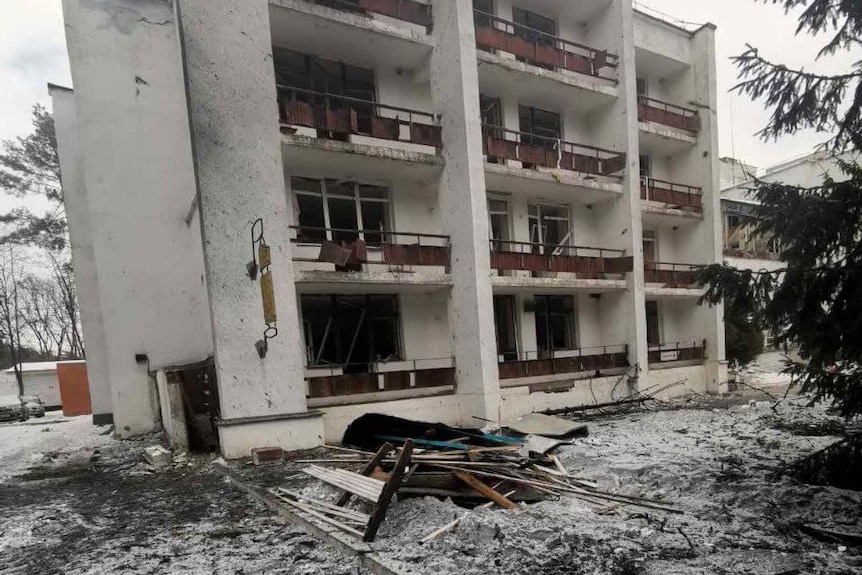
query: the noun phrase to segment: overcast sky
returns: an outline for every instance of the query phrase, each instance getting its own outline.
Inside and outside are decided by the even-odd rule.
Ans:
[[[693,23],[711,22],[717,25],[717,46],[720,134],[720,155],[732,155],[761,167],[810,151],[823,138],[816,134],[803,134],[774,143],[763,143],[753,135],[769,117],[760,104],[750,102],[746,97],[727,93],[736,81],[735,69],[728,58],[742,52],[746,43],[753,43],[768,57],[784,61],[788,66],[803,66],[829,71],[847,68],[855,60],[862,58],[862,53],[846,54],[827,62],[814,63],[813,56],[823,41],[806,37],[794,37],[795,20],[785,16],[780,8],[748,0],[643,0],[645,6]],[[0,141],[25,133],[29,130],[30,109],[37,101],[50,107],[46,87],[47,82],[71,85],[60,4],[60,0],[0,0],[0,101]]]

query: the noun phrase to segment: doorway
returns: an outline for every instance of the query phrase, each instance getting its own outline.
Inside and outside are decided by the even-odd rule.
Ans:
[[[539,295],[534,297],[535,305],[535,316],[536,338],[539,355],[541,359],[553,358],[555,351],[575,349],[577,347],[576,334],[575,304],[573,296],[545,296]]]

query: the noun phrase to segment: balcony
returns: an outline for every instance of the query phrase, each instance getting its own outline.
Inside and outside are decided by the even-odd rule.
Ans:
[[[633,258],[624,256],[624,251],[608,249],[577,246],[494,240],[490,240],[491,258],[491,268],[500,271],[526,271],[538,273],[575,273],[579,279],[602,279],[609,274],[622,274],[632,271]]]
[[[652,366],[683,361],[702,362],[705,358],[706,339],[701,341],[683,342],[665,343],[648,346],[648,363]]]
[[[686,131],[695,134],[700,131],[700,118],[697,111],[642,95],[638,95],[638,118],[640,122],[652,122],[680,130]]]
[[[307,396],[309,400],[372,394],[385,394],[381,400],[392,399],[392,392],[402,392],[401,395],[416,396],[412,391],[455,386],[456,376],[453,358],[434,359],[402,360],[339,366],[306,366]]]
[[[699,270],[703,268],[703,265],[656,262],[644,262],[645,283],[650,284],[660,284],[664,287],[671,288],[678,288],[691,289],[697,287],[697,277]]]
[[[369,138],[369,145],[379,144],[375,140],[433,147],[437,152],[442,144],[438,115],[434,114],[387,105],[367,100],[279,85],[277,89],[280,127],[284,134],[296,134],[299,127],[313,129],[316,138],[345,142],[354,142],[353,136]]]
[[[702,188],[689,185],[674,183],[645,176],[641,180],[641,200],[660,203],[668,208],[701,214],[703,210],[702,201]]]
[[[583,373],[595,374],[609,370],[629,367],[627,345],[614,345],[564,350],[556,350],[532,352],[522,352],[501,355],[498,367],[500,380]]]
[[[527,63],[538,67],[564,72],[572,72],[616,82],[616,70],[619,58],[615,55],[554,36],[533,28],[502,19],[491,14],[476,10],[474,15],[476,42],[480,50],[506,52]]]
[[[525,133],[496,126],[484,125],[483,130],[483,152],[489,161],[499,162],[509,160],[520,161],[523,167],[529,169],[547,168],[621,179],[617,174],[625,168],[625,154],[586,145],[578,144],[550,137]]]
[[[421,3],[414,0],[304,0],[311,3],[351,13],[364,15],[377,14],[400,20],[406,22],[423,26],[430,30],[432,23],[432,9],[430,5]]]
[[[297,283],[362,283],[381,284],[390,283],[407,287],[439,283],[447,287],[450,282],[447,277],[450,261],[450,237],[443,235],[301,226],[290,226],[295,233],[292,261],[298,262]],[[427,273],[413,273],[417,267],[428,268]]]

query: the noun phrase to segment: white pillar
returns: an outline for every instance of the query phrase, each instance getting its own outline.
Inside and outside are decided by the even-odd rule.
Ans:
[[[295,285],[290,250],[289,230],[290,220],[282,163],[268,6],[267,0],[178,0],[183,55],[204,241],[206,272],[212,318],[222,421],[219,432],[222,451],[228,458],[248,455],[251,448],[274,445],[290,450],[318,446],[323,440],[322,415],[307,410]],[[265,238],[272,250],[272,270],[277,307],[279,334],[268,342],[268,353],[261,359],[254,343],[262,338],[265,329],[260,285],[246,274],[246,264],[252,259],[251,228],[258,217],[263,219]]]
[[[445,230],[451,237],[451,267],[454,284],[449,304],[450,327],[457,370],[457,389],[463,424],[480,423],[472,417],[497,420],[500,400],[490,270],[489,235],[487,214],[484,163],[482,153],[478,81],[472,0],[434,0],[433,5],[435,46],[431,59],[431,88],[435,108],[442,116],[442,153],[445,160],[439,194],[441,212]]]

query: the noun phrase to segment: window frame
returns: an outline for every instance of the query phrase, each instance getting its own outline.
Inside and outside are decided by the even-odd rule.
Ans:
[[[357,225],[356,234],[357,238],[367,242],[366,233],[377,230],[367,230],[364,224],[362,210],[363,202],[384,204],[384,217],[388,229],[381,230],[379,234],[383,240],[385,235],[394,233],[393,212],[389,186],[355,181],[349,181],[353,193],[349,195],[330,191],[330,182],[336,181],[332,179],[291,176],[291,191],[297,198],[296,204],[299,205],[298,196],[318,197],[321,199],[326,231],[324,235],[326,241],[335,241],[332,229],[329,199],[353,201]],[[371,187],[385,190],[385,198],[366,197],[361,194],[361,187]],[[319,240],[301,238],[301,211],[294,216],[298,230],[298,244],[319,244]],[[296,185],[297,180],[305,180],[317,182],[320,188],[320,192],[299,189]]]

